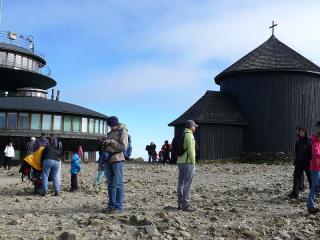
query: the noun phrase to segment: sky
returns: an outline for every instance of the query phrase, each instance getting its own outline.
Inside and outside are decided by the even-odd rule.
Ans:
[[[270,25],[273,19],[278,25],[275,30],[276,37],[315,63],[320,65],[320,1],[232,0],[106,0],[3,0],[3,6],[0,26],[1,30],[10,30],[26,36],[30,35],[34,37],[36,51],[43,53],[52,72],[52,77],[58,82],[56,89],[61,91],[61,100],[90,108],[109,116],[118,116],[119,120],[127,125],[132,138],[133,156],[146,158],[145,146],[153,140],[159,148],[165,139],[171,141],[173,137],[173,129],[167,125],[182,114],[209,89],[219,91],[219,86],[214,83],[214,76],[268,39],[271,35]]]

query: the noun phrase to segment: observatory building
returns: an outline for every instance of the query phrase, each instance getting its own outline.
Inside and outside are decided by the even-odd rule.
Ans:
[[[25,153],[25,146],[31,137],[38,137],[43,133],[56,133],[57,137],[61,139],[64,149],[64,159],[70,159],[73,151],[77,150],[79,145],[83,146],[85,160],[93,160],[96,156],[97,139],[106,134],[107,130],[106,120],[107,116],[92,110],[76,105],[60,101],[59,90],[56,95],[53,88],[58,84],[51,76],[51,71],[46,65],[46,61],[43,55],[36,52],[32,36],[26,37],[17,34],[13,32],[0,32],[0,74],[1,78],[0,85],[0,146],[3,150],[7,144],[12,141],[16,151],[16,159],[20,159],[24,157]],[[48,91],[52,93],[48,98]]]

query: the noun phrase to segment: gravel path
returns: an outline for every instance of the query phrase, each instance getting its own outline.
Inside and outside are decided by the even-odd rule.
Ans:
[[[12,175],[0,168],[0,238],[5,239],[169,239],[181,240],[186,239],[320,239],[320,227],[319,216],[308,215],[305,206],[307,191],[301,195],[301,200],[295,201],[288,199],[287,194],[291,191],[293,166],[287,166],[238,164],[223,164],[203,165],[199,166],[194,180],[191,203],[198,211],[191,213],[176,211],[176,196],[177,170],[176,166],[170,166],[139,164],[127,164],[125,168],[125,182],[126,191],[125,212],[120,215],[109,215],[101,213],[101,209],[106,205],[106,192],[104,183],[99,189],[91,189],[91,185],[96,173],[97,164],[84,164],[82,173],[78,176],[79,184],[81,189],[75,193],[68,192],[70,183],[69,165],[63,165],[63,191],[60,197],[54,197],[49,194],[45,197],[32,195],[33,189],[29,181],[21,182],[17,167],[11,170]]]

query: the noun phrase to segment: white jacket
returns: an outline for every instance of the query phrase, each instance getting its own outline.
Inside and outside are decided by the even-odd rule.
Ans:
[[[14,158],[15,157],[14,148],[13,146],[6,146],[5,150],[4,151],[6,157],[10,157]]]

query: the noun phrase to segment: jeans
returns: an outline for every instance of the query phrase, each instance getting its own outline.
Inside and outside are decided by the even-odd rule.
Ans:
[[[49,159],[45,159],[43,162],[42,177],[43,185],[43,189],[44,193],[47,193],[48,189],[48,181],[49,175],[52,176],[53,184],[55,193],[59,193],[61,190],[61,186],[59,182],[59,176],[58,176],[60,165],[60,161],[53,160]]]
[[[106,176],[105,175],[105,169],[101,169],[103,170],[99,170],[97,175],[93,184],[93,187],[98,187],[100,185],[102,177]]]
[[[106,179],[107,177],[108,193],[109,200],[108,205],[107,205],[109,209],[123,210],[124,190],[124,173],[123,175],[124,162],[115,162],[110,164],[108,163],[104,165],[105,173]]]
[[[177,192],[178,194],[178,206],[182,208],[187,208],[189,204],[189,199],[193,178],[193,177],[196,171],[196,166],[192,164],[182,163],[184,164],[178,164],[179,173],[178,182]]]
[[[311,174],[311,178],[312,178],[311,182],[312,184],[311,189],[308,196],[307,204],[307,208],[312,208],[314,207],[314,203],[315,197],[317,191],[317,187],[319,183],[320,177],[320,171],[313,171],[312,169]]]

